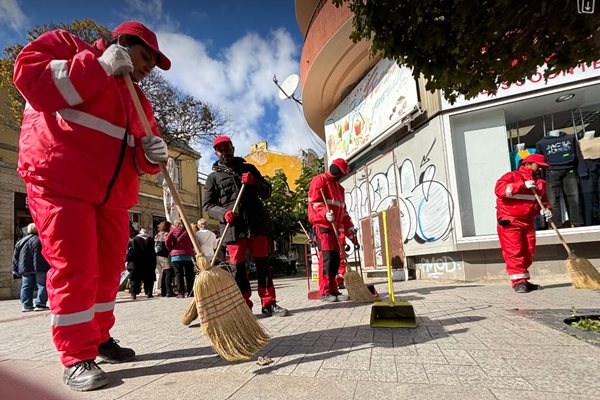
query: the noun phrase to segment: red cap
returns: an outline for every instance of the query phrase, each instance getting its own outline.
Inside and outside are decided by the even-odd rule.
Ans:
[[[136,36],[143,40],[147,45],[158,53],[157,66],[163,70],[169,70],[171,66],[171,61],[160,51],[155,33],[153,32],[140,22],[134,21],[126,21],[117,26],[112,32],[112,37],[116,37],[120,35],[125,34]]]
[[[336,165],[342,172],[345,175],[347,175],[348,171],[348,166],[347,161],[341,158],[339,158],[332,161],[332,165]]]
[[[213,148],[217,146],[218,144],[222,143],[227,142],[231,143],[231,139],[227,136],[223,135],[221,136],[217,136],[214,140],[212,146],[213,144]]]
[[[540,167],[545,168],[549,167],[549,164],[546,163],[545,160],[544,156],[541,154],[539,154],[535,153],[537,154],[532,154],[524,158],[521,162],[524,163],[535,163],[539,165]]]

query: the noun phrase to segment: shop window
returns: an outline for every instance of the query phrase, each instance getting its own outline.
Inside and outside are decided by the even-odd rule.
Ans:
[[[141,213],[135,212],[129,212],[129,219],[131,223],[137,232],[141,227]]]

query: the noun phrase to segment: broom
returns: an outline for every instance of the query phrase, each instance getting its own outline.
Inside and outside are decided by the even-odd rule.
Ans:
[[[575,288],[592,289],[600,289],[600,273],[591,263],[588,259],[579,257],[575,253],[566,242],[560,233],[556,225],[551,218],[549,222],[556,233],[561,243],[569,255],[565,263],[565,264],[571,278],[572,284]],[[545,208],[539,195],[533,189],[533,193],[538,203],[543,210]]]
[[[209,266],[194,235],[190,224],[187,219],[177,191],[166,169],[165,163],[161,163],[160,168],[190,238],[197,253],[196,261],[199,271],[194,284],[194,295],[197,302],[198,312],[201,318],[201,331],[209,340],[212,346],[220,356],[229,361],[234,361],[248,359],[268,343],[270,337],[256,320],[251,311],[247,306],[235,282],[230,274],[222,269]],[[125,75],[125,82],[137,113],[147,136],[153,135],[148,121],[129,75]]]
[[[184,312],[182,318],[182,325],[188,325],[192,323],[198,316],[198,312],[196,304],[197,302],[196,295],[189,303]],[[224,237],[229,228],[229,223],[227,223],[225,227],[224,231],[219,240],[217,246],[210,264],[211,269],[213,267],[222,245]],[[238,195],[232,211],[235,213],[237,210],[240,200],[245,189],[245,184],[243,184]]]
[[[344,275],[344,283],[347,289],[350,298],[353,302],[366,303],[372,303],[375,299],[365,284],[361,276],[358,272],[353,270],[347,262],[345,251],[339,251],[344,254],[344,258],[346,262],[346,271]],[[331,222],[335,236],[341,249],[343,249],[343,245],[340,240],[339,232],[335,221]],[[328,213],[330,210],[326,198],[322,189],[319,189]]]

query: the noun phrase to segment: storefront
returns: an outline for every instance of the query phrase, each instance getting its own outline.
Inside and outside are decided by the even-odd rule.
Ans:
[[[567,240],[574,244],[578,254],[593,260],[600,257],[600,252],[591,243],[600,239],[599,187],[600,161],[600,63],[553,76],[546,84],[539,73],[520,85],[503,85],[496,96],[481,95],[469,101],[461,99],[452,105],[442,101],[442,109],[415,128],[410,123],[423,116],[418,105],[418,85],[406,70],[384,60],[373,68],[331,115],[325,126],[329,160],[339,157],[348,158],[354,172],[344,182],[347,205],[355,223],[360,226],[364,265],[373,268],[384,266],[385,255],[382,228],[382,211],[386,210],[392,266],[398,269],[409,266],[418,277],[465,280],[506,279],[496,231],[494,186],[500,175],[517,168],[520,158],[534,152],[540,152],[553,161],[547,177],[556,217]],[[565,254],[554,234],[541,219],[537,224],[539,245],[531,275],[563,275]]]

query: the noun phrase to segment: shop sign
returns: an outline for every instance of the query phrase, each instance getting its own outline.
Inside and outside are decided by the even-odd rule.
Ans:
[[[325,121],[325,135],[327,146],[328,159],[343,158],[348,158],[366,146],[411,112],[418,103],[417,86],[410,69],[398,66],[394,61],[384,59],[379,62],[360,82]]]
[[[442,109],[447,109],[470,105],[514,95],[574,82],[580,81],[596,77],[600,77],[600,61],[596,61],[588,65],[582,64],[563,72],[554,73],[549,76],[546,83],[544,77],[545,67],[541,68],[534,75],[522,82],[518,82],[513,84],[506,83],[502,83],[495,95],[490,95],[484,92],[474,98],[467,100],[462,96],[458,97],[454,104],[450,104],[443,96],[442,91]]]

